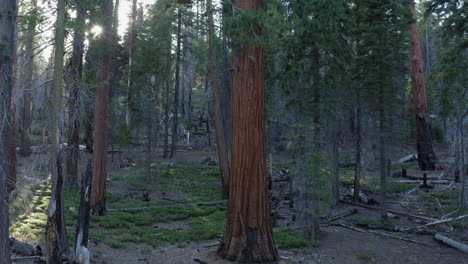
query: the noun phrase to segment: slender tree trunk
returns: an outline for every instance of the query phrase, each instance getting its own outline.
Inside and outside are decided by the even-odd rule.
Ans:
[[[336,204],[339,202],[340,194],[340,178],[339,174],[340,168],[340,150],[339,152],[340,146],[340,122],[338,119],[336,122],[336,126],[333,126],[330,135],[332,135],[331,142],[331,156],[332,187],[332,194]]]
[[[16,158],[17,158],[16,151],[16,105],[12,100],[10,127],[9,153],[9,158],[10,170],[8,176],[8,193],[11,194],[16,188],[17,177]],[[14,90],[18,91],[17,84],[17,52],[17,46],[15,42],[13,45],[13,55],[12,59],[13,65],[13,71],[11,79],[12,97],[14,97],[13,92]],[[15,27],[15,39],[17,36],[17,30]],[[18,11],[16,8],[16,15]]]
[[[0,157],[0,264],[11,264],[11,259],[9,236],[9,222],[8,199],[8,192],[7,183],[8,173],[10,169],[9,158],[10,124],[13,70],[13,61],[15,34],[16,4],[15,0],[0,1],[0,8],[1,12],[0,21],[0,43],[3,47],[0,51],[2,59],[0,62],[2,77],[0,80]]]
[[[380,166],[380,194],[381,216],[383,219],[387,218],[386,192],[386,163],[385,140],[385,124],[384,97],[382,87],[379,97],[379,118],[380,122],[379,127],[379,134]]]
[[[95,129],[96,127],[93,158],[94,162],[93,173],[93,188],[91,204],[93,213],[103,216],[106,211],[106,189],[107,167],[107,126],[109,102],[109,96],[110,66],[110,62],[112,55],[112,45],[111,41],[112,33],[112,23],[113,7],[112,0],[101,0],[102,16],[103,33],[101,41],[102,54],[97,81],[98,85],[96,96]]]
[[[24,80],[25,84],[23,92],[21,108],[21,125],[19,126],[20,130],[20,149],[19,154],[26,157],[30,156],[32,153],[30,135],[30,129],[32,121],[32,103],[31,92],[34,87],[33,81],[34,69],[34,45],[36,26],[36,18],[31,18],[28,23],[27,40],[25,45],[25,49],[27,62],[25,69],[24,76]],[[37,0],[31,1],[32,16],[36,16],[35,12],[37,8]]]
[[[168,79],[166,82],[165,93],[165,97],[164,112],[165,110],[164,117],[165,128],[164,135],[164,143],[163,158],[166,159],[168,158],[169,150],[169,102],[170,94],[169,96],[170,90],[170,82]]]
[[[208,20],[209,32],[209,51],[210,63],[209,70],[210,82],[212,90],[212,96],[214,112],[214,120],[218,157],[222,176],[223,196],[226,200],[229,196],[229,169],[228,151],[225,136],[221,103],[220,90],[218,86],[216,69],[217,65],[216,52],[214,44],[215,28],[212,1],[208,0],[207,3]]]
[[[172,143],[170,157],[174,158],[176,153],[177,143],[176,145],[177,139],[178,118],[179,102],[179,96],[180,74],[180,69],[181,53],[180,48],[181,50],[181,37],[182,15],[182,10],[180,7],[178,10],[178,16],[177,39],[176,61],[175,74],[175,78],[174,101],[174,111],[173,128]]]
[[[462,113],[460,113],[460,116],[458,122],[459,146],[459,160],[458,165],[459,165],[458,169],[460,177],[461,186],[460,195],[460,208],[464,209],[468,208],[466,196],[466,172],[464,164],[465,164],[464,155],[464,127],[463,120],[464,122],[464,117]],[[460,107],[462,104],[461,102]],[[461,110],[458,111],[461,112]]]
[[[277,261],[278,254],[274,244],[268,196],[268,188],[266,170],[266,153],[265,108],[264,53],[261,47],[245,46],[241,51],[237,50],[234,53],[233,65],[235,69],[233,78],[232,131],[232,160],[230,186],[228,218],[225,232],[217,252],[223,257],[231,261],[258,262]],[[258,9],[262,8],[262,0],[236,0],[234,5],[241,10]],[[258,36],[261,30],[252,25]]]
[[[81,83],[83,71],[84,35],[84,25],[86,13],[86,9],[85,4],[77,2],[77,16],[75,22],[76,22],[73,43],[73,54],[70,60],[70,72],[71,78],[69,106],[68,129],[68,144],[66,162],[66,180],[65,182],[66,186],[78,186],[78,169],[79,147],[79,127],[80,123],[79,116],[79,110],[80,106],[79,102]]]
[[[132,94],[133,80],[132,75],[134,55],[136,50],[136,28],[137,6],[137,0],[133,0],[132,4],[131,27],[130,37],[129,50],[128,76],[127,83],[127,94],[126,117],[126,124],[129,128],[131,126],[133,101]]]
[[[362,148],[361,144],[362,136],[362,115],[361,96],[359,86],[356,89],[356,141],[355,160],[356,164],[355,168],[354,189],[354,201],[358,202],[360,199],[359,194],[361,189],[361,185],[360,181],[361,177],[361,158]]]
[[[405,5],[411,10],[413,20],[409,25],[409,34],[411,42],[409,53],[411,70],[412,89],[413,101],[416,113],[417,145],[419,166],[421,170],[433,170],[438,167],[436,155],[434,151],[431,128],[431,121],[428,110],[425,81],[423,70],[423,59],[420,44],[419,29],[418,31],[416,11],[414,2],[410,2]]]
[[[61,162],[62,162],[59,151],[60,126],[59,121],[60,111],[62,111],[63,78],[64,62],[65,15],[65,0],[59,0],[57,3],[57,16],[55,32],[55,40],[54,71],[52,97],[50,120],[51,146],[51,154],[50,158],[51,162],[52,188],[52,196],[49,204],[48,215],[46,230],[46,234],[48,263],[53,264],[62,263],[62,256],[68,251],[64,221],[63,200],[63,178]]]

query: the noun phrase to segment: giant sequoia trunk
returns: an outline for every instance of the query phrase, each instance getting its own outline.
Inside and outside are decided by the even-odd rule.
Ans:
[[[13,57],[15,30],[16,0],[6,0],[0,2],[0,10],[2,10],[0,18],[0,43],[2,47],[0,54],[2,58],[0,62],[0,68],[3,77],[0,80],[0,169],[0,264],[10,264],[11,262],[9,239],[9,220],[8,203],[7,180],[9,169],[9,155],[10,127],[11,100],[12,90],[13,62]]]
[[[245,46],[242,50],[235,50],[233,57],[233,68],[232,115],[232,161],[230,185],[228,218],[225,232],[217,252],[227,260],[249,262],[264,262],[277,260],[277,251],[274,244],[271,222],[267,187],[266,162],[266,147],[264,81],[264,53],[262,48],[258,47]],[[236,0],[235,4],[240,10],[258,9],[262,7],[262,0]],[[257,35],[262,33],[253,25]]]
[[[417,144],[418,158],[419,166],[421,170],[433,170],[437,168],[437,158],[433,146],[431,127],[431,122],[428,110],[426,91],[424,74],[423,73],[423,59],[420,44],[419,30],[418,32],[416,11],[414,2],[411,2],[405,5],[410,9],[412,16],[412,20],[409,26],[409,34],[411,42],[409,53],[411,70],[412,90],[413,101],[416,113]]]
[[[86,9],[84,4],[78,3],[77,10],[76,24],[73,42],[73,54],[70,60],[70,73],[71,77],[70,86],[69,113],[68,122],[68,148],[66,160],[66,186],[77,186],[78,170],[79,140],[79,129],[80,121],[78,117],[79,113],[79,101],[82,73],[83,73],[84,33],[83,29],[86,13]]]
[[[216,65],[216,53],[214,43],[215,32],[214,29],[214,18],[213,14],[212,1],[208,0],[207,2],[209,33],[209,54],[210,60],[209,73],[212,90],[212,96],[214,112],[214,120],[217,148],[222,177],[223,195],[226,200],[229,196],[229,168],[228,151],[226,142],[221,104],[221,98],[220,91],[217,80]]]
[[[107,124],[109,105],[109,90],[110,66],[111,54],[112,18],[113,9],[112,0],[101,0],[103,33],[101,46],[102,54],[98,76],[97,80],[98,84],[96,99],[95,126],[95,136],[93,157],[94,161],[92,191],[93,189],[91,204],[93,212],[102,216],[106,211],[106,188],[107,166]]]

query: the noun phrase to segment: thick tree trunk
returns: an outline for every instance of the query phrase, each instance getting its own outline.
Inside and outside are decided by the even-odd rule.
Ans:
[[[71,77],[70,84],[69,114],[68,119],[68,144],[66,162],[66,180],[65,182],[66,186],[77,186],[78,172],[79,140],[79,127],[80,123],[79,118],[79,102],[81,82],[83,72],[84,34],[84,25],[86,13],[86,9],[84,4],[77,3],[77,16],[75,21],[76,25],[74,34],[73,45],[73,54],[70,60],[70,73]]]
[[[438,167],[437,160],[433,145],[431,126],[431,120],[428,111],[427,99],[425,81],[423,70],[423,59],[421,50],[419,32],[417,24],[417,19],[415,6],[414,2],[410,2],[405,5],[411,10],[413,20],[409,25],[409,34],[411,42],[409,51],[410,63],[412,73],[411,77],[412,83],[412,89],[413,101],[416,113],[417,145],[419,166],[421,170],[433,170]]]
[[[216,69],[217,65],[216,52],[214,44],[215,31],[214,18],[214,11],[212,5],[212,1],[208,0],[207,3],[208,20],[209,32],[209,51],[210,63],[209,70],[210,82],[212,90],[212,96],[214,112],[214,122],[219,163],[222,175],[223,197],[224,199],[228,199],[229,195],[229,167],[228,152],[224,129],[220,91],[217,80],[217,74]]]
[[[353,197],[355,202],[359,202],[360,198],[359,199],[359,194],[361,190],[361,185],[360,181],[361,177],[361,156],[362,148],[361,144],[362,136],[362,114],[361,97],[359,87],[357,87],[356,90],[356,145],[355,156],[356,164],[355,168],[354,189],[354,197]]]
[[[0,1],[0,8],[1,12],[0,21],[0,33],[1,37],[0,42],[3,48],[0,50],[0,54],[2,58],[0,66],[3,77],[0,81],[0,160],[0,264],[10,264],[11,260],[9,232],[8,192],[7,187],[7,183],[8,173],[10,169],[9,158],[10,126],[12,87],[14,43],[15,36],[16,0]]]
[[[112,21],[113,9],[112,0],[101,0],[102,16],[103,33],[101,46],[102,54],[98,76],[97,80],[98,86],[96,98],[95,129],[96,127],[93,158],[94,162],[93,175],[93,182],[91,206],[94,213],[103,216],[106,211],[106,189],[107,167],[107,124],[109,105],[109,96],[110,64],[112,49],[111,36],[112,38]]]
[[[106,189],[107,167],[107,123],[109,107],[109,89],[110,69],[111,49],[112,15],[113,11],[112,4],[112,0],[101,0],[103,33],[101,45],[102,53],[97,81],[98,83],[98,89],[96,95],[95,128],[96,128],[94,145],[93,146],[94,150],[93,157],[94,161],[93,176],[93,187],[91,205],[93,212],[100,215],[104,215],[106,211]]]
[[[240,51],[235,51],[233,61],[234,71],[233,75],[232,134],[232,160],[230,186],[230,194],[227,226],[222,240],[218,249],[218,253],[227,260],[249,262],[264,262],[277,260],[278,254],[274,244],[269,205],[266,169],[266,154],[265,150],[266,138],[265,126],[264,61],[264,53],[262,48],[247,46]],[[262,8],[262,0],[236,0],[235,5],[242,10]],[[260,30],[255,27],[256,35],[261,34]]]
[[[177,145],[177,132],[178,124],[179,96],[180,74],[181,48],[181,37],[182,15],[182,10],[180,7],[178,10],[178,16],[177,39],[176,58],[175,77],[174,100],[174,107],[173,126],[172,143],[170,157],[173,158],[175,157]]]
[[[16,105],[12,102],[11,114],[10,129],[9,152],[9,160],[10,168],[8,176],[8,193],[10,194],[16,189],[17,175],[16,161],[17,157],[16,152]],[[11,78],[12,98],[13,96],[13,91],[18,88],[16,82],[17,80],[17,71],[16,67],[17,63],[17,50],[16,43],[14,43],[13,50],[13,61],[12,59],[14,71]],[[18,35],[15,29],[15,37]]]

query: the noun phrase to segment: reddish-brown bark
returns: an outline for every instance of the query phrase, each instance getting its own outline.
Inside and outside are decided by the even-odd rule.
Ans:
[[[221,256],[229,260],[247,262],[264,262],[277,260],[277,251],[274,244],[268,197],[265,153],[266,133],[265,127],[264,60],[263,48],[247,46],[239,50],[234,51],[233,58],[232,122],[232,160],[228,217],[226,229],[218,251]],[[262,5],[262,0],[236,0],[235,5],[242,10],[253,9],[260,9]],[[260,34],[259,30],[255,33]]]
[[[410,9],[412,16],[412,20],[409,25],[409,35],[411,42],[409,52],[411,72],[413,104],[414,104],[416,115],[417,143],[418,159],[420,170],[433,170],[437,168],[437,158],[434,150],[432,137],[431,124],[431,120],[428,112],[428,108],[426,90],[425,80],[423,72],[423,60],[418,29],[416,11],[414,2],[406,3],[406,7]]]
[[[101,0],[102,13],[103,17],[103,27],[102,54],[98,76],[97,80],[99,85],[98,86],[96,98],[95,127],[95,136],[93,157],[94,159],[93,177],[91,206],[94,213],[102,215],[106,212],[106,188],[107,166],[107,123],[109,107],[110,65],[111,54],[112,14],[113,10],[112,5],[112,0]]]

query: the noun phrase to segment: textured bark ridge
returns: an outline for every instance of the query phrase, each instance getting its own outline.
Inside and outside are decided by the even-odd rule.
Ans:
[[[246,46],[240,51],[234,51],[233,61],[234,71],[233,76],[232,107],[232,161],[230,185],[230,194],[227,227],[218,251],[221,256],[231,261],[252,262],[265,262],[277,260],[277,251],[274,244],[268,200],[265,152],[266,133],[265,128],[264,72],[264,54],[262,48]],[[241,9],[261,8],[262,0],[236,0],[236,6]]]
[[[412,20],[409,26],[409,34],[411,42],[409,53],[410,59],[410,64],[412,73],[411,77],[412,81],[412,90],[413,102],[415,107],[416,113],[417,142],[418,158],[419,166],[421,170],[433,170],[437,168],[438,164],[433,145],[430,115],[429,117],[428,110],[427,99],[425,81],[423,71],[423,62],[418,27],[416,21],[417,19],[415,5],[413,1],[405,5],[412,12]]]

